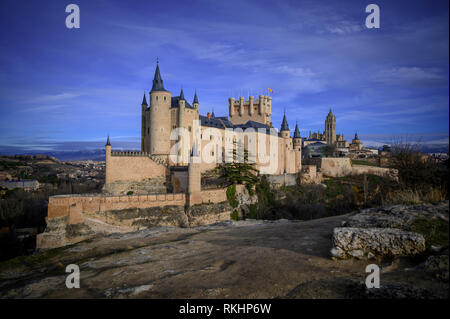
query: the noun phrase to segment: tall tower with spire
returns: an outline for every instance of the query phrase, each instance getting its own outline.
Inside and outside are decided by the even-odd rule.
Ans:
[[[152,155],[166,155],[170,153],[170,134],[171,130],[170,125],[170,117],[171,93],[164,88],[163,81],[161,76],[158,61],[157,64],[154,76],[152,89],[150,92],[150,126],[148,131],[150,136],[149,151]]]
[[[302,144],[301,137],[298,125],[298,123],[296,123],[296,125],[293,138],[293,148],[295,155],[295,171],[298,172],[301,170],[302,165],[301,160],[301,156]]]
[[[283,119],[280,130],[280,136],[284,138],[289,138],[290,136],[290,132],[288,124],[286,117],[286,114],[284,114]]]
[[[147,139],[148,141],[148,134],[149,130],[147,126],[148,126],[149,113],[148,106],[146,99],[146,95],[144,91],[144,94],[141,106],[142,106],[142,110],[141,112],[142,116],[141,123],[141,151],[144,152],[148,152]]]
[[[296,125],[293,138],[293,146],[294,150],[296,149],[300,149],[301,151],[301,137],[300,132],[298,127],[298,123],[296,123]]]
[[[330,110],[326,118],[325,123],[325,137],[327,144],[328,144],[332,145],[336,143],[336,118],[332,112],[331,107]]]

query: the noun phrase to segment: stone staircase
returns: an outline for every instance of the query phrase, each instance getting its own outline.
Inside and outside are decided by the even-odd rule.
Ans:
[[[169,168],[168,158],[162,158],[161,156],[155,155],[149,155],[149,158],[154,161],[154,162],[163,166],[167,168]]]

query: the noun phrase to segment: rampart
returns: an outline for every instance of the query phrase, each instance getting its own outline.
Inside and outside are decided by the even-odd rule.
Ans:
[[[176,193],[116,196],[100,194],[62,195],[50,196],[49,201],[46,232],[37,235],[37,248],[54,248],[81,241],[100,233],[128,232],[144,228],[156,226],[178,226],[185,227],[196,226],[229,219],[233,208],[227,203],[226,188],[202,190],[195,199],[194,206],[192,200],[192,194],[186,193]],[[237,193],[245,192],[245,186],[237,185]]]

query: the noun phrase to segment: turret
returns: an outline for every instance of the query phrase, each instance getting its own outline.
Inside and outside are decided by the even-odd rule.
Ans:
[[[111,145],[109,135],[108,135],[106,144],[105,145],[105,184],[108,184],[110,181],[111,168],[110,165],[111,149]]]
[[[300,132],[298,127],[298,123],[296,121],[296,125],[293,138],[293,147],[295,155],[295,170],[296,172],[300,172],[302,167],[301,160],[301,155],[302,145]]]
[[[157,63],[153,83],[152,89],[150,93],[150,154],[170,154],[170,119],[171,93],[165,90],[159,67],[159,63]]]
[[[259,95],[259,99],[258,112],[259,115],[264,114],[264,104],[263,106],[264,101],[264,97],[263,95]]]
[[[300,133],[297,122],[296,125],[293,138],[293,148],[296,149],[301,149],[301,137]]]
[[[184,95],[183,89],[181,88],[179,99],[178,127],[181,128],[179,129],[185,128],[185,119],[184,121],[185,115],[185,111],[186,101]],[[178,159],[178,164],[180,165],[184,164],[187,160],[187,157],[185,160],[184,148],[184,144],[185,142],[182,135],[180,135],[179,138],[179,143],[181,151],[179,154]]]
[[[234,103],[235,99],[231,97],[230,99],[229,97],[229,116],[232,117],[234,116]]]
[[[147,111],[148,105],[146,100],[146,96],[145,91],[143,97],[143,98],[141,106],[141,151],[143,152],[147,151],[146,148],[146,140],[148,139],[147,118]]]
[[[288,124],[285,113],[283,119],[281,126],[280,132],[280,136],[284,138],[289,138],[290,136],[290,132]]]
[[[198,113],[199,103],[196,89],[195,92],[195,93],[193,101],[193,105],[194,109],[196,109]]]
[[[244,97],[240,97],[239,100],[239,116],[243,116],[244,108]]]
[[[330,110],[326,118],[325,123],[325,137],[327,144],[331,145],[336,143],[336,119],[330,107]]]

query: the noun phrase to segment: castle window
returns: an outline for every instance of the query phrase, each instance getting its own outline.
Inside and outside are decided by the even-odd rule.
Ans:
[[[176,125],[174,125],[173,124],[172,129],[176,129]]]
[[[158,96],[156,96],[156,102],[158,100]]]
[[[188,126],[188,131],[191,132],[192,130],[191,126]]]
[[[164,96],[164,101],[166,101],[166,96]]]

